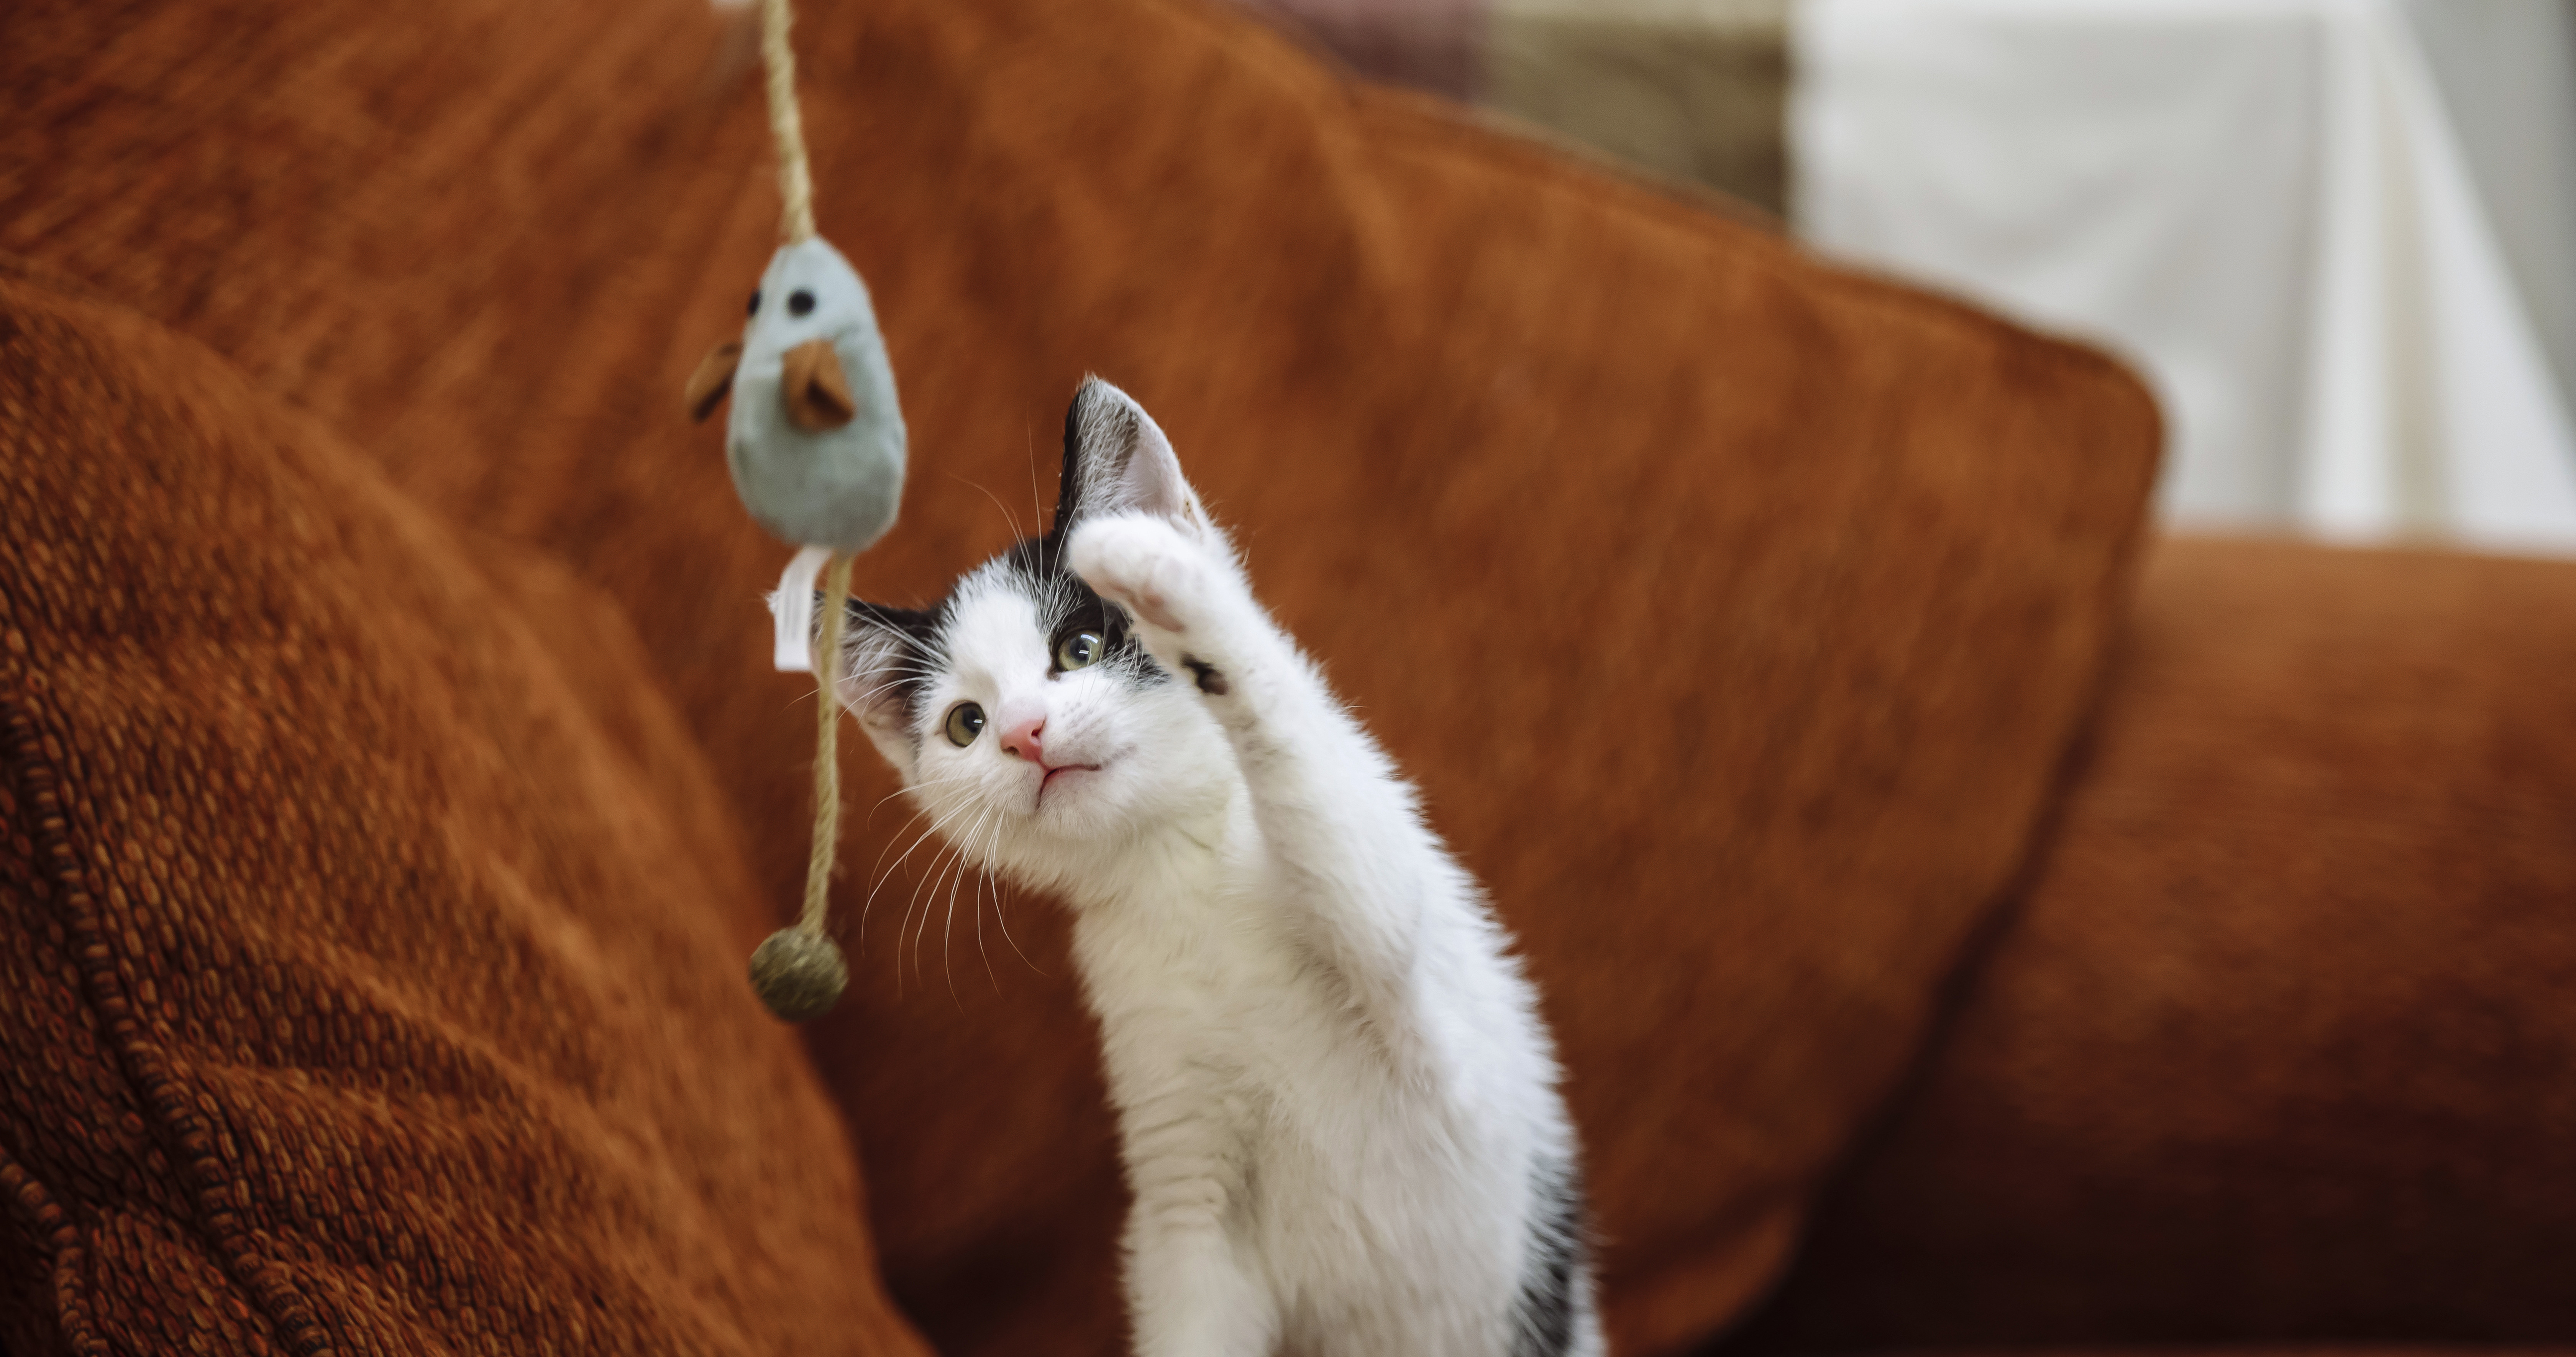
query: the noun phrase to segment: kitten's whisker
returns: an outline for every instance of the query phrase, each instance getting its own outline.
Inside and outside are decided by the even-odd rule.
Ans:
[[[897,944],[895,953],[899,987],[901,982],[902,970],[901,951],[911,931],[911,920],[921,895],[921,881],[916,878],[912,891],[907,897],[903,914],[898,924]],[[947,847],[944,838],[929,861],[931,869],[935,871]],[[913,973],[916,980],[919,976],[917,959]]]
[[[962,804],[943,815],[935,817],[932,824],[913,840],[895,860],[892,868],[900,868],[918,847],[933,836],[948,822],[972,807]],[[862,908],[861,923],[862,931],[867,916],[879,891],[893,873],[890,867],[871,887],[870,893]],[[896,956],[899,974],[902,930],[899,925]],[[883,867],[884,851],[890,851],[892,845],[890,840],[887,850],[881,850],[878,867],[872,867],[872,873]],[[916,820],[930,811],[926,807],[912,818]],[[908,903],[905,918],[909,919],[910,907]],[[905,827],[909,827],[911,821],[907,821]],[[935,851],[933,862],[938,858]]]
[[[886,845],[881,849],[879,858],[871,866],[870,873],[873,879],[871,893],[866,903],[872,903],[877,886],[882,884],[886,867],[885,855],[893,850],[894,840],[914,824],[930,813],[927,808],[916,807],[913,813],[889,835]],[[916,837],[915,846],[920,841]],[[898,857],[897,866],[902,861]]]
[[[988,974],[988,982],[998,994],[998,981],[994,974],[981,925],[985,888],[993,884],[993,873],[987,855],[980,870],[971,906],[979,955]]]
[[[920,893],[917,879],[912,893],[907,896],[903,914],[899,917],[893,955],[899,997],[902,991],[903,974],[901,953],[909,928],[913,905]],[[900,868],[915,848],[935,837],[936,825],[924,829],[914,842],[896,862],[895,867]],[[939,847],[935,847],[931,862],[935,865],[944,847],[943,839]]]
[[[899,787],[894,791],[881,798],[870,806],[864,814],[862,828],[872,825],[874,812],[884,806],[887,802],[905,794],[908,789]]]
[[[988,841],[998,842],[999,808],[988,806],[980,811],[973,823],[961,832],[945,835],[954,851],[949,860],[948,904],[943,925],[943,973],[954,1001],[962,1008],[962,1001],[956,993],[953,978],[953,924],[958,892],[965,886],[968,867],[972,865],[982,875],[989,876],[985,846]],[[916,976],[921,945],[926,942],[927,914],[925,910],[920,936],[916,940]],[[935,898],[938,887],[935,873],[930,882],[930,890]],[[980,915],[978,911],[975,919],[980,946]]]
[[[908,793],[915,793],[937,787],[959,783],[967,780],[966,776],[960,775],[921,782],[908,787],[900,786],[870,806],[866,813],[871,823],[874,810],[881,808],[888,801]],[[883,866],[883,855],[882,850],[877,865]],[[916,810],[914,818],[918,818],[922,811]],[[898,827],[897,833],[901,832],[902,827]]]
[[[948,904],[943,924],[943,976],[951,993],[952,1003],[962,1011],[962,1002],[956,992],[953,976],[953,923],[958,891],[964,882],[967,852],[961,846],[956,856],[956,869],[952,874],[948,895]]]
[[[965,883],[973,846],[980,842],[982,832],[992,808],[988,807],[958,839],[956,869],[951,876],[946,914],[943,924],[943,975],[951,991],[953,1004],[958,1002],[953,976],[953,925],[958,893]]]
[[[988,974],[988,981],[998,994],[998,982],[993,973],[981,926],[982,907],[985,888],[994,882],[989,847],[998,844],[999,823],[991,817],[998,812],[988,811],[987,819],[979,822],[977,830],[988,846],[977,851],[978,875],[970,905],[980,957]]]
[[[916,883],[912,902],[907,905],[907,920],[911,915],[913,905],[920,905],[922,920],[914,934],[914,975],[917,980],[921,978],[921,959],[930,913],[935,912],[940,875],[961,859],[953,839],[943,834],[942,850],[932,858],[930,871],[923,881]],[[926,889],[929,899],[925,902],[922,898]]]
[[[968,481],[954,473],[945,473],[951,479],[971,486],[987,496],[1003,514],[1007,525],[1015,542],[1025,536],[1008,507],[991,491],[977,482]]]
[[[917,882],[911,899],[907,902],[905,918],[909,922],[915,904],[935,904],[938,878],[943,858],[948,858],[950,865],[963,868],[962,850],[957,848],[955,836],[941,833],[942,848],[934,853],[928,873],[922,881]],[[915,957],[915,979],[920,978],[920,955],[926,936],[929,908],[925,907],[922,912],[922,923],[914,935]],[[932,827],[934,832],[942,830],[964,812],[974,808],[970,805],[963,805]],[[931,897],[930,903],[922,900],[925,885]],[[900,952],[900,940],[898,946],[898,965]]]
[[[938,788],[959,785],[973,780],[970,774],[961,773],[949,776],[930,778],[901,787],[891,795],[899,795],[907,793],[919,794]]]
[[[1017,945],[1015,939],[1008,933],[1007,918],[1001,891],[997,888],[995,898],[995,916],[1006,942],[1032,972],[1041,975],[1045,974],[1042,968],[1038,968]]]
[[[875,700],[914,681],[928,682],[936,677],[936,670],[907,671],[886,667],[867,670],[867,674],[872,679],[882,675],[891,675],[880,682],[876,682],[844,700],[845,707],[856,707]]]

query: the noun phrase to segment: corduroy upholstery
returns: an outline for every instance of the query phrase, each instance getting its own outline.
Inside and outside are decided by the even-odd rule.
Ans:
[[[2576,1328],[2576,990],[2576,564],[2184,538],[2154,550],[2114,684],[2044,857],[1990,960],[1966,978],[1962,1011],[1877,1143],[1852,1166],[1793,1280],[1745,1341],[1748,1352],[2083,1343],[2113,1334],[2151,1345],[2356,1338],[2378,1342],[2569,1344]]]
[[[0,276],[0,820],[0,1187],[11,1213],[0,1258],[0,1346],[15,1354],[126,1352],[920,1353],[876,1283],[854,1156],[801,1050],[746,994],[737,958],[760,928],[735,826],[614,606],[553,566],[446,531],[326,433],[251,389],[209,352],[115,307]]]
[[[1423,102],[1348,85],[1241,15],[1184,0],[889,0],[806,10],[799,34],[823,228],[872,280],[914,429],[906,521],[859,567],[861,591],[897,602],[931,594],[1051,500],[1049,434],[1079,373],[1095,369],[1144,399],[1249,551],[1257,586],[1426,791],[1432,816],[1517,930],[1561,1041],[1605,1245],[1606,1313],[1623,1352],[1671,1351],[1715,1333],[1778,1272],[1812,1189],[1909,1056],[1954,956],[2014,877],[2102,671],[2154,459],[2156,420],[2143,390],[2110,362],[1949,303],[1823,269],[1781,241],[1477,129]],[[640,643],[639,682],[667,685],[749,847],[752,908],[788,909],[804,862],[805,686],[766,672],[762,591],[784,556],[732,503],[713,432],[681,421],[675,393],[701,348],[733,329],[774,227],[761,122],[738,55],[698,0],[259,5],[132,3],[25,6],[0,19],[0,77],[24,113],[0,131],[0,246],[37,256],[206,344],[364,450],[430,512],[556,556],[623,606]],[[843,929],[871,908],[849,999],[813,1042],[862,1152],[888,1286],[943,1352],[1108,1352],[1123,1341],[1113,1243],[1124,1196],[1054,906],[960,893],[923,870],[882,769],[856,747]]]

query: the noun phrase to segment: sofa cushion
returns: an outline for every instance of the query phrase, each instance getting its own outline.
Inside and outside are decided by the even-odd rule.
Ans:
[[[2181,538],[2156,547],[2116,681],[2047,857],[1922,1082],[1822,1215],[1810,1251],[1745,1351],[2337,1338],[2383,1342],[2567,1343],[2576,1337],[2576,1080],[2576,563]]]
[[[915,437],[905,521],[858,568],[869,595],[918,599],[1009,538],[1053,494],[1047,438],[1086,369],[1139,395],[1248,548],[1258,586],[1426,791],[1430,812],[1520,937],[1562,1045],[1602,1233],[1606,1316],[1622,1351],[1673,1350],[1724,1325],[1777,1271],[1814,1183],[1905,1062],[1954,953],[2013,875],[2099,672],[2158,438],[2148,397],[2112,363],[1933,298],[1821,268],[1787,243],[1470,125],[1440,106],[1347,84],[1240,13],[1188,0],[890,0],[803,8],[798,34],[822,225],[875,287]],[[136,1],[0,20],[0,63],[36,113],[0,137],[0,233],[210,342],[368,447],[397,482],[447,514],[556,551],[622,601],[747,826],[762,898],[788,913],[805,864],[806,685],[767,672],[763,591],[784,558],[733,503],[715,433],[683,422],[675,394],[700,351],[727,332],[776,237],[757,94],[702,0],[217,7]],[[1119,1170],[1057,910],[931,870],[873,757],[856,747],[839,920],[857,956],[850,998],[814,1035],[864,1151],[890,1286],[946,1352],[1116,1350]]]
[[[921,1353],[876,1286],[855,1158],[801,1048],[744,991],[741,956],[760,931],[736,828],[614,604],[520,549],[455,536],[405,501],[335,439],[247,386],[202,348],[100,302],[69,297],[0,271],[0,836],[0,1259],[0,1347],[14,1353],[175,1352]]]

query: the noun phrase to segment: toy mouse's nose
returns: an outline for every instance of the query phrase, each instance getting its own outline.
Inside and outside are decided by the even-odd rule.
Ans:
[[[839,358],[829,339],[815,339],[788,350],[783,359],[781,397],[791,424],[808,433],[819,433],[842,427],[853,421],[857,409]]]

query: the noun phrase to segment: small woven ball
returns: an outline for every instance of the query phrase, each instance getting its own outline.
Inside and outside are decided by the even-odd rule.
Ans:
[[[750,978],[761,1000],[778,1018],[799,1023],[822,1015],[834,1006],[847,983],[847,969],[840,949],[827,937],[795,927],[775,932],[757,948],[750,960]]]

